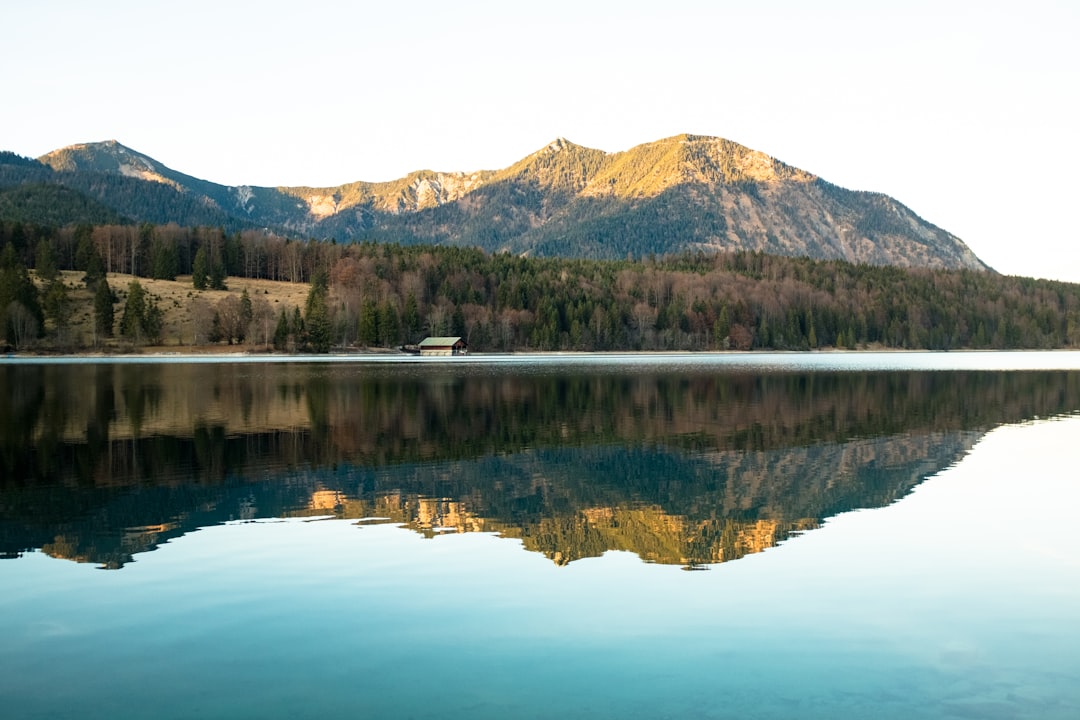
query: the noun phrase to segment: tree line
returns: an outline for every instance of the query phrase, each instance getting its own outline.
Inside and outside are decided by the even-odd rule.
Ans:
[[[59,277],[58,270],[77,270],[94,299],[94,339],[118,332],[137,343],[161,340],[161,310],[155,298],[142,291],[138,278],[190,279],[193,290],[222,289],[248,278],[308,284],[307,302],[274,312],[263,299],[234,292],[210,308],[196,293],[187,307],[196,343],[247,343],[287,350],[326,352],[332,348],[395,347],[433,335],[461,335],[475,350],[679,350],[861,348],[954,349],[1059,348],[1080,346],[1080,285],[966,270],[909,269],[769,255],[758,252],[686,253],[637,261],[521,257],[458,247],[294,240],[263,231],[226,232],[220,228],[167,225],[76,225],[60,228],[0,222],[0,311],[7,345],[21,347],[43,338],[58,345],[77,341],[64,335],[71,314],[71,289]],[[133,276],[127,288],[115,289],[104,279],[115,272]]]

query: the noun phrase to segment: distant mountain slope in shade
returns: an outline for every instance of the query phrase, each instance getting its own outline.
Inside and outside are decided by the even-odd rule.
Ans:
[[[0,221],[30,223],[57,226],[82,223],[97,224],[113,224],[123,221],[118,213],[76,190],[57,184],[27,184],[0,188]]]
[[[929,223],[897,201],[883,194],[845,190],[760,152],[721,138],[681,135],[610,154],[559,139],[505,169],[456,174],[421,170],[387,183],[354,182],[333,188],[224,186],[181,173],[114,141],[70,146],[45,155],[38,160],[55,171],[56,178],[131,219],[208,225],[200,216],[212,215],[228,227],[269,227],[311,237],[474,246],[490,251],[547,256],[618,258],[694,250],[746,249],[778,254],[903,266],[988,269],[959,238]],[[109,192],[78,177],[118,176],[137,183],[112,197]],[[156,188],[153,218],[132,196],[133,188]],[[163,188],[182,199],[164,221],[160,207]]]

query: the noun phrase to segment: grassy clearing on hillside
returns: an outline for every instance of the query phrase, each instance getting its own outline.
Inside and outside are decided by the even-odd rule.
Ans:
[[[253,302],[259,297],[269,302],[275,321],[283,307],[290,317],[295,306],[303,309],[310,287],[309,283],[291,283],[256,279],[226,278],[227,290],[195,290],[190,276],[180,276],[174,281],[137,278],[127,274],[109,273],[107,282],[119,298],[114,307],[114,337],[107,339],[95,337],[93,319],[93,295],[81,281],[82,271],[65,271],[61,274],[71,294],[73,313],[65,345],[108,351],[132,351],[131,342],[118,334],[130,283],[136,279],[150,297],[157,302],[163,314],[161,345],[142,347],[144,351],[183,349],[187,352],[216,351],[265,348],[263,333],[258,333],[241,346],[219,343],[194,345],[195,326],[191,311],[193,301],[199,297],[213,306],[229,295],[239,296],[246,289]],[[52,330],[51,323],[46,328]]]

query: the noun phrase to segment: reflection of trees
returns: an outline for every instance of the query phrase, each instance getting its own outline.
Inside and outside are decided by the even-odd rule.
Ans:
[[[11,366],[3,369],[3,381],[18,392],[3,396],[12,417],[26,417],[0,438],[0,449],[12,450],[50,441],[89,445],[135,437],[192,437],[197,427],[220,427],[227,437],[296,432],[302,456],[283,458],[288,462],[384,464],[516,452],[523,448],[619,442],[662,442],[687,448],[759,450],[859,437],[972,428],[1077,409],[1080,379],[1076,373],[835,373],[754,375],[749,373],[519,375],[497,372],[457,375],[438,370],[410,375],[354,366],[269,365],[101,365],[85,366]]]
[[[749,373],[516,375],[495,371],[467,375],[428,370],[415,375],[351,366],[283,365],[97,365],[82,366],[5,366],[0,372],[0,554],[41,546],[58,555],[120,566],[137,553],[201,525],[232,519],[309,513],[347,517],[386,516],[428,534],[442,529],[498,531],[561,563],[620,548],[657,562],[704,563],[730,559],[763,549],[840,511],[891,503],[926,475],[962,457],[976,431],[1002,423],[1075,411],[1080,405],[1080,377],[1075,373],[910,373],[753,375]]]

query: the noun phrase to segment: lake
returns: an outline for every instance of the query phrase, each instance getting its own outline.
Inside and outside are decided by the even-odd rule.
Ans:
[[[276,717],[459,718],[1080,718],[1080,352],[476,356],[450,359],[268,358],[5,359],[0,364],[0,706],[10,718],[271,718]]]

